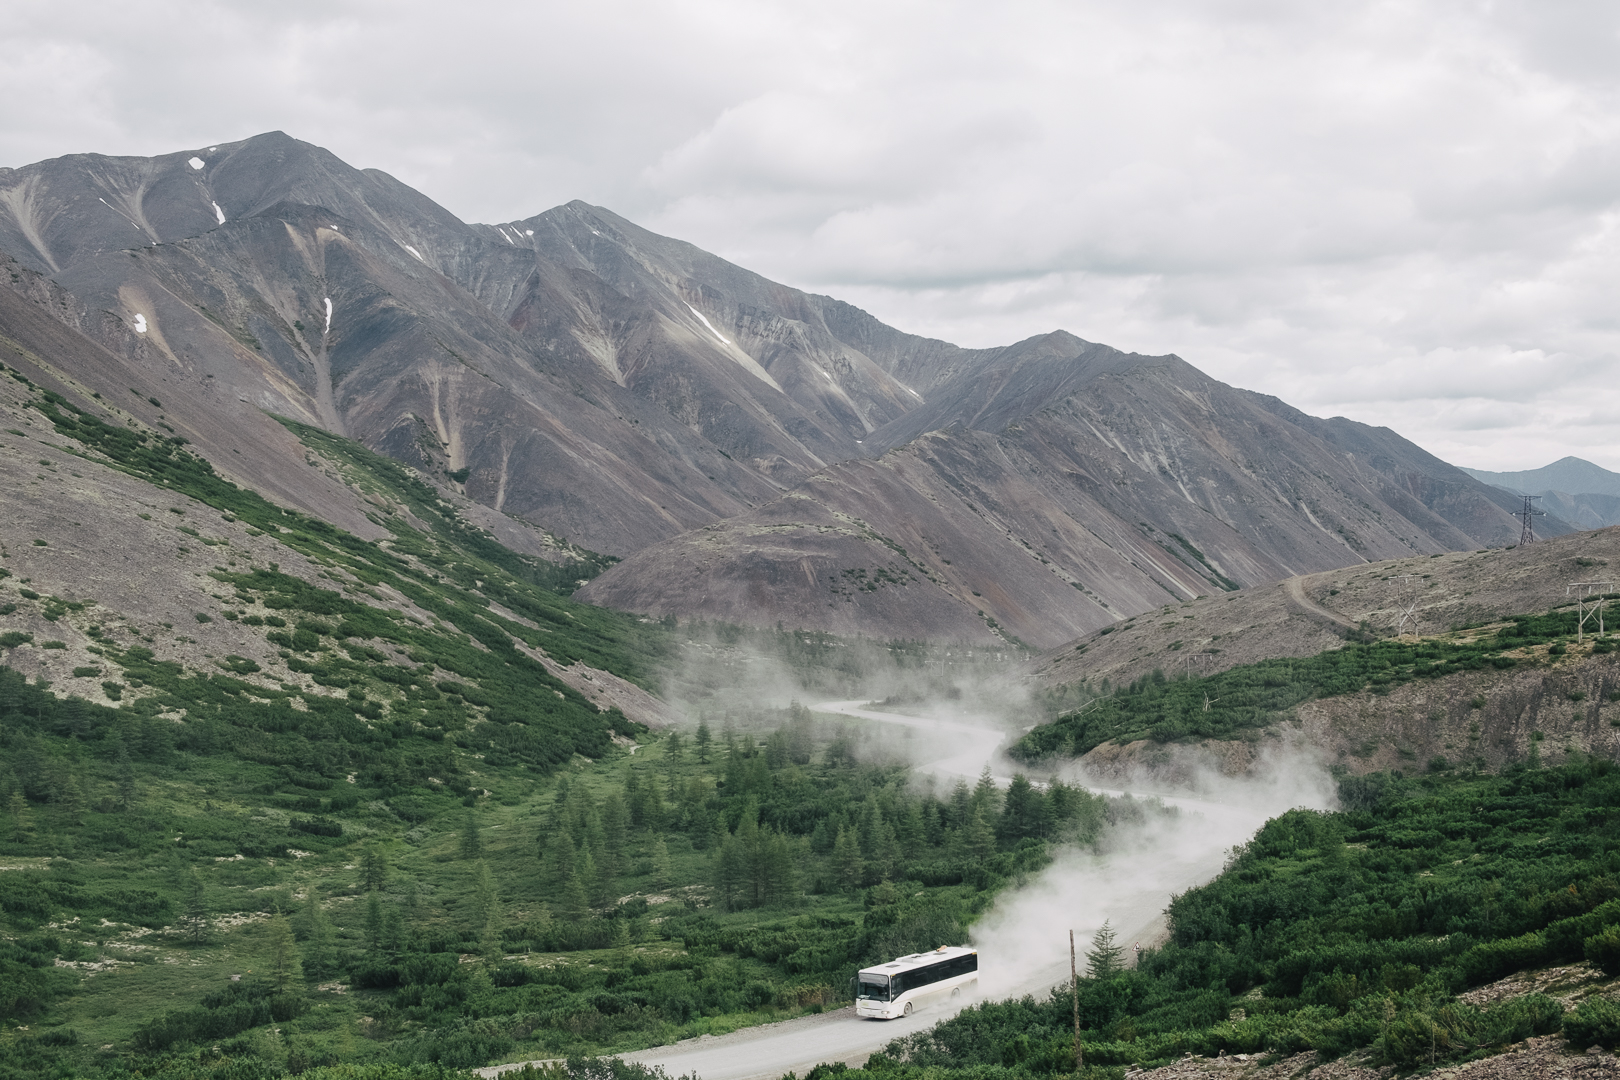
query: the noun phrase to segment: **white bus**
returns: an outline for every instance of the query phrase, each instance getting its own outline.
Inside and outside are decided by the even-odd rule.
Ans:
[[[932,952],[908,955],[886,964],[859,970],[856,981],[856,1012],[858,1016],[889,1019],[910,1015],[916,1007],[922,1007],[943,997],[957,997],[967,988],[976,988],[978,963],[976,950],[965,947],[942,947]]]

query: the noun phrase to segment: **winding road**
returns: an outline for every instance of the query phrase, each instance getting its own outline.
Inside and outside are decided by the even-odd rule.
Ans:
[[[1083,949],[1106,920],[1129,955],[1132,944],[1156,942],[1164,933],[1164,911],[1170,896],[1218,875],[1230,847],[1245,842],[1266,819],[1283,809],[1276,798],[1240,803],[1165,797],[1161,801],[1182,811],[1176,819],[1148,824],[1117,839],[1112,854],[1062,857],[1023,888],[1004,894],[972,930],[973,944],[981,950],[981,995],[995,999],[1043,993],[1069,980],[1068,929]],[[673,1077],[694,1075],[704,1080],[776,1080],[790,1071],[802,1075],[820,1062],[842,1062],[855,1067],[893,1039],[929,1028],[972,1002],[961,1000],[918,1011],[910,1017],[887,1021],[860,1019],[848,1008],[621,1055],[624,1059],[662,1067]],[[816,709],[871,722],[900,726],[929,735],[930,758],[915,769],[943,779],[976,779],[986,764],[993,762],[1006,735],[979,718],[961,715],[920,717],[876,710],[859,700],[817,704]],[[487,1078],[522,1066],[516,1063],[477,1070]]]
[[[1286,580],[1283,584],[1289,597],[1299,608],[1308,613],[1323,617],[1335,623],[1354,630],[1359,626],[1356,621],[1341,613],[1326,607],[1310,598],[1305,591],[1305,577],[1297,576]]]

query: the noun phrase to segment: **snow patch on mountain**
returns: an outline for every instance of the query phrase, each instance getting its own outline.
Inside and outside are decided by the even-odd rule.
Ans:
[[[712,325],[706,317],[694,307],[688,303],[687,305],[694,315],[698,318],[714,337],[718,339],[722,344],[729,345],[732,343],[720,334]]]
[[[325,332],[330,330],[333,307],[330,297],[324,298],[325,308]]]
[[[406,244],[402,246],[420,261],[426,262],[421,254],[413,246]]]
[[[216,214],[218,224],[224,224],[226,221],[225,213],[217,202],[213,202],[212,204]]]
[[[148,328],[144,314],[136,313],[134,317],[134,328],[137,333],[145,334]]]
[[[205,161],[198,157],[193,156],[187,163],[195,170],[202,170],[205,166]]]

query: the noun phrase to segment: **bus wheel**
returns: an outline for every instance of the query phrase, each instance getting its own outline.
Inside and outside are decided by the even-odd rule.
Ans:
[[[902,1016],[911,1016],[913,1009],[913,1003],[907,1002],[904,1007]]]

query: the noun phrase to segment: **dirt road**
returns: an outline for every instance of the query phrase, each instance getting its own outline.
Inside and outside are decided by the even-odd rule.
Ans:
[[[1072,928],[1083,952],[1093,933],[1107,921],[1131,957],[1134,945],[1155,945],[1165,932],[1164,909],[1171,895],[1218,875],[1230,846],[1245,842],[1262,822],[1286,806],[1235,804],[1166,797],[1161,801],[1183,812],[1176,819],[1156,821],[1123,838],[1111,855],[1072,854],[1060,859],[1022,889],[1004,894],[973,930],[972,939],[981,954],[981,994],[992,999],[1044,994],[1068,980],[1067,932]],[[822,1061],[858,1065],[893,1039],[932,1027],[977,999],[964,999],[915,1012],[911,1017],[883,1022],[855,1017],[851,1007],[622,1055],[625,1059],[660,1066],[675,1078],[694,1074],[704,1080],[776,1080],[790,1071],[802,1075]],[[1006,738],[1002,731],[966,716],[917,717],[875,710],[858,701],[821,703],[816,710],[926,731],[937,758],[917,766],[917,771],[953,780],[958,776],[975,779]],[[520,1066],[515,1064],[477,1070],[487,1078]]]
[[[1353,629],[1357,628],[1357,623],[1347,616],[1326,607],[1309,598],[1304,589],[1305,577],[1297,576],[1286,580],[1283,584],[1290,599],[1296,606],[1308,613],[1320,616],[1340,625]]]

